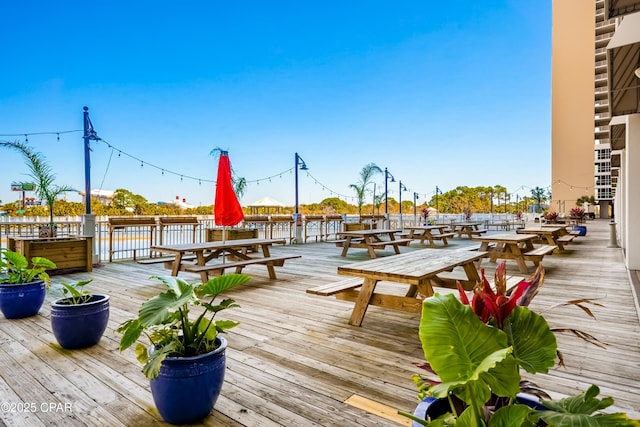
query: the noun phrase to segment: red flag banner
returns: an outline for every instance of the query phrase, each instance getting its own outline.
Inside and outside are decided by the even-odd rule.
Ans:
[[[238,224],[243,220],[244,216],[241,206],[234,191],[233,187],[230,162],[227,151],[221,151],[219,160],[216,185],[215,200],[214,208],[215,224],[225,226],[234,226]]]

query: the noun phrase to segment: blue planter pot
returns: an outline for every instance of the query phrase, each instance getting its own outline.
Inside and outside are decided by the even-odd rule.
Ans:
[[[578,236],[585,236],[587,233],[587,227],[585,226],[581,226],[575,225],[574,227],[573,225],[573,230],[579,232]]]
[[[431,396],[427,396],[423,401],[418,404],[413,414],[417,418],[425,420],[428,416],[433,419],[450,411],[449,401],[446,399],[437,399]],[[536,410],[543,410],[548,409],[543,406],[540,403],[536,398],[521,394],[517,394],[516,398],[519,403],[524,404]],[[422,427],[422,425],[415,421],[412,421],[412,427]]]
[[[96,294],[91,296],[88,302],[80,304],[68,304],[68,298],[64,298],[54,301],[51,305],[51,321],[52,329],[57,341],[63,348],[70,349],[77,349],[89,347],[98,343],[102,336],[106,328],[109,317],[109,296],[105,295]]]
[[[191,357],[168,357],[163,361],[158,378],[151,380],[150,384],[153,398],[157,409],[164,421],[173,424],[189,424],[197,422],[208,416],[212,410],[221,391],[225,374],[227,341],[219,335],[216,339],[220,345],[216,350],[205,354]]]
[[[44,281],[39,280],[33,282],[21,284],[0,284],[0,310],[7,319],[13,319],[29,317],[36,315],[39,311],[45,299],[46,290]]]

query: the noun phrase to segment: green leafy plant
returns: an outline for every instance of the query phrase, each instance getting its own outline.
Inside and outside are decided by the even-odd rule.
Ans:
[[[249,281],[250,276],[242,274],[229,274],[213,278],[204,283],[191,284],[177,277],[164,277],[152,276],[152,279],[157,279],[165,285],[168,290],[145,301],[140,307],[137,318],[128,320],[121,324],[117,330],[122,335],[119,348],[123,351],[133,345],[144,333],[150,344],[138,342],[136,349],[137,360],[143,365],[143,372],[147,378],[154,379],[158,376],[162,361],[167,357],[193,356],[210,352],[217,348],[216,339],[217,335],[236,326],[240,323],[229,320],[213,320],[220,311],[238,306],[233,299],[227,298],[214,305],[214,300],[221,294]],[[190,319],[190,308],[199,307],[202,311]]]
[[[70,283],[62,282],[54,286],[56,290],[60,291],[65,299],[59,303],[73,305],[82,304],[90,301],[92,296],[91,292],[87,290],[83,287],[92,282],[92,278],[88,280],[80,281]]]
[[[29,262],[23,254],[3,248],[0,251],[0,283],[13,284],[18,284],[29,283],[38,280],[43,280],[47,287],[52,283],[46,269],[56,269],[56,264],[46,258],[40,257],[33,257],[31,260],[31,266],[29,266]]]
[[[527,307],[543,282],[545,272],[540,265],[535,274],[525,281],[521,281],[510,294],[506,286],[506,269],[501,262],[496,271],[496,290],[492,289],[482,271],[482,282],[474,290],[471,303],[460,286],[460,301],[453,294],[443,295],[437,294],[423,301],[419,334],[426,361],[424,368],[438,376],[437,380],[417,374],[412,378],[418,387],[420,399],[430,396],[448,400],[451,412],[433,420],[423,420],[405,412],[399,412],[423,425],[440,426],[460,425],[467,426],[529,426],[544,425],[566,427],[579,425],[600,426],[640,426],[640,421],[628,419],[623,413],[607,414],[599,412],[613,404],[612,398],[597,399],[599,388],[593,384],[582,394],[559,400],[552,400],[543,392],[530,383],[521,381],[520,369],[532,374],[547,373],[560,356],[554,332],[543,317]],[[535,409],[518,402],[516,395],[521,392],[538,396],[545,409]],[[589,300],[571,301],[590,313],[582,304]],[[596,339],[586,334],[582,337],[599,345]]]

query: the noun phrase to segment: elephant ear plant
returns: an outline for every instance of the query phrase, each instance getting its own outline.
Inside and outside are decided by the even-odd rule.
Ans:
[[[136,358],[143,366],[143,372],[148,379],[158,378],[162,362],[168,357],[184,357],[205,354],[216,349],[216,335],[240,324],[230,320],[214,320],[215,316],[221,311],[238,306],[232,298],[222,299],[217,305],[213,301],[222,293],[250,281],[250,276],[242,274],[229,274],[213,278],[204,283],[192,284],[177,277],[151,277],[159,280],[167,287],[167,291],[153,297],[142,304],[139,310],[137,318],[128,320],[121,324],[117,331],[122,334],[119,349],[123,351],[131,346],[144,334],[148,339],[149,345],[138,342],[136,349]],[[197,307],[197,311],[191,320],[190,310]]]
[[[459,287],[460,301],[453,294],[437,295],[424,299],[419,334],[427,364],[422,367],[439,376],[439,381],[429,376],[414,375],[414,381],[418,387],[420,400],[429,396],[440,400],[446,409],[432,418],[428,415],[423,418],[399,411],[419,424],[435,426],[563,426],[640,426],[640,421],[631,420],[623,413],[600,413],[614,403],[610,397],[598,399],[599,388],[593,385],[581,394],[559,400],[552,400],[530,383],[521,381],[520,369],[532,374],[545,373],[553,366],[558,356],[556,337],[543,316],[531,310],[527,306],[544,280],[544,271],[541,265],[529,279],[521,281],[511,293],[507,293],[505,264],[501,262],[496,271],[496,290],[492,288],[482,273],[482,282],[475,287],[473,301],[469,301],[463,289]],[[540,400],[541,406],[522,404],[522,392],[536,396],[546,396]],[[588,313],[588,308],[582,305],[586,300],[572,301]],[[588,335],[582,336],[590,342],[600,344],[596,339]]]
[[[0,249],[0,283],[13,284],[21,284],[33,282],[35,280],[43,280],[48,287],[51,281],[46,269],[56,269],[56,264],[48,259],[41,257],[33,257],[31,260],[31,267],[29,267],[29,262],[23,254],[6,249]]]

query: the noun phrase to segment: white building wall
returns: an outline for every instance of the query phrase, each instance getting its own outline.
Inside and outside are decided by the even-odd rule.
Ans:
[[[624,193],[624,239],[626,251],[626,264],[628,269],[633,270],[640,270],[640,228],[640,118],[640,114],[627,115],[626,134],[626,144],[623,158],[621,158],[621,165],[623,165]]]

